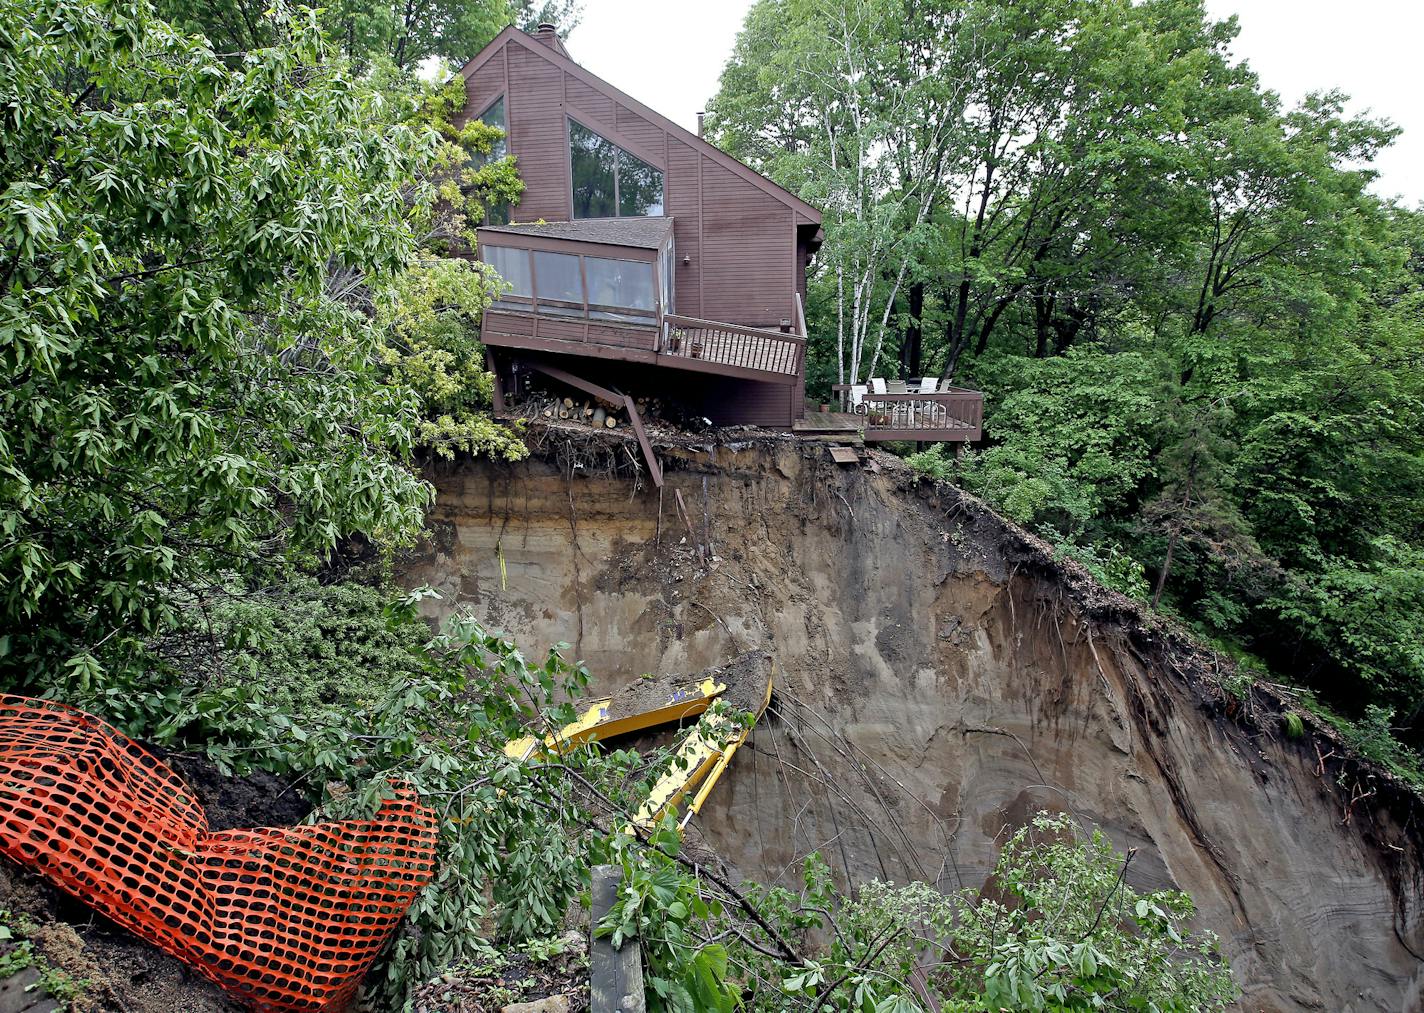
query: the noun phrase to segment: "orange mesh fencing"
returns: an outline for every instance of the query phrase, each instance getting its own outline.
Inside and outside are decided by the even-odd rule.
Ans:
[[[0,850],[190,966],[257,1011],[342,1010],[352,1001],[366,971],[434,871],[435,815],[405,787],[371,819],[303,826],[210,832],[204,812],[185,783],[157,758],[96,717],[49,701],[0,696]]]

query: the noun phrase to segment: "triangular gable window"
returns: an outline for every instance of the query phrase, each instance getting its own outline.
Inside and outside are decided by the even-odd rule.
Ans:
[[[664,176],[661,170],[637,158],[607,139],[571,119],[569,123],[569,135],[573,197],[573,215],[574,219],[643,216],[656,217],[664,215]]]

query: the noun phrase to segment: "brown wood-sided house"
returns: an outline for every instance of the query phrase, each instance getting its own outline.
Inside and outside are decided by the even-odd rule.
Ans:
[[[552,26],[542,25],[533,35],[508,27],[461,69],[467,92],[466,115],[505,129],[504,149],[515,156],[525,189],[520,202],[478,230],[478,256],[497,270],[510,288],[484,315],[481,339],[490,352],[500,392],[516,389],[531,368],[590,384],[674,400],[686,411],[721,425],[749,424],[787,430],[805,418],[806,326],[804,312],[808,263],[822,241],[820,211],[697,136],[593,75],[573,61]]]

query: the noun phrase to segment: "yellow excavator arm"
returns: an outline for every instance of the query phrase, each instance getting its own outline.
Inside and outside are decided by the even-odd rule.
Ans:
[[[712,712],[703,716],[679,749],[664,775],[657,782],[634,818],[633,825],[644,828],[652,827],[668,808],[679,803],[691,792],[692,796],[681,822],[683,826],[699,811],[736,752],[749,735],[751,728],[734,720],[725,713]],[[754,722],[760,719],[770,702],[773,681],[768,679],[764,695],[754,714]]]
[[[699,715],[706,711],[714,698],[726,690],[726,685],[707,679],[696,685],[673,690],[661,706],[624,716],[614,716],[609,713],[613,697],[603,698],[592,703],[575,721],[541,739],[531,736],[509,741],[504,750],[505,755],[513,759],[526,760],[540,751],[557,755],[595,738],[604,740],[620,735]]]
[[[558,755],[588,741],[605,739],[700,716],[633,819],[633,827],[650,828],[671,807],[691,796],[682,821],[683,826],[701,807],[751,730],[723,710],[709,710],[713,702],[727,690],[727,684],[708,678],[696,684],[671,689],[658,705],[623,715],[615,713],[615,696],[596,700],[571,723],[543,737],[529,736],[508,742],[504,751],[508,757],[522,761],[544,755]],[[753,725],[769,706],[773,680],[768,672],[764,691],[757,699]]]

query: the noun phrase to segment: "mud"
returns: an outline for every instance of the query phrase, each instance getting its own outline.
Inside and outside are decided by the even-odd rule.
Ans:
[[[1040,809],[1065,810],[1104,828],[1118,847],[1139,849],[1128,875],[1138,888],[1177,887],[1194,895],[1201,925],[1219,932],[1250,1010],[1418,1010],[1424,986],[1420,801],[1391,777],[1353,759],[1329,731],[1310,724],[1298,739],[1283,732],[1283,701],[1262,687],[1240,701],[1221,689],[1230,665],[1051,554],[1051,550],[954,488],[922,481],[882,454],[875,472],[831,464],[821,444],[740,434],[659,440],[667,488],[642,486],[623,436],[584,437],[535,428],[532,459],[520,463],[466,462],[431,469],[437,492],[432,541],[403,566],[406,581],[431,584],[445,595],[432,612],[465,606],[536,654],[567,640],[596,675],[595,691],[611,693],[649,673],[692,673],[762,649],[777,666],[774,703],[701,814],[700,833],[743,875],[792,884],[805,853],[819,849],[842,880],[920,878],[950,889],[981,887],[1005,836]],[[689,507],[685,521],[673,508],[675,489]]]

